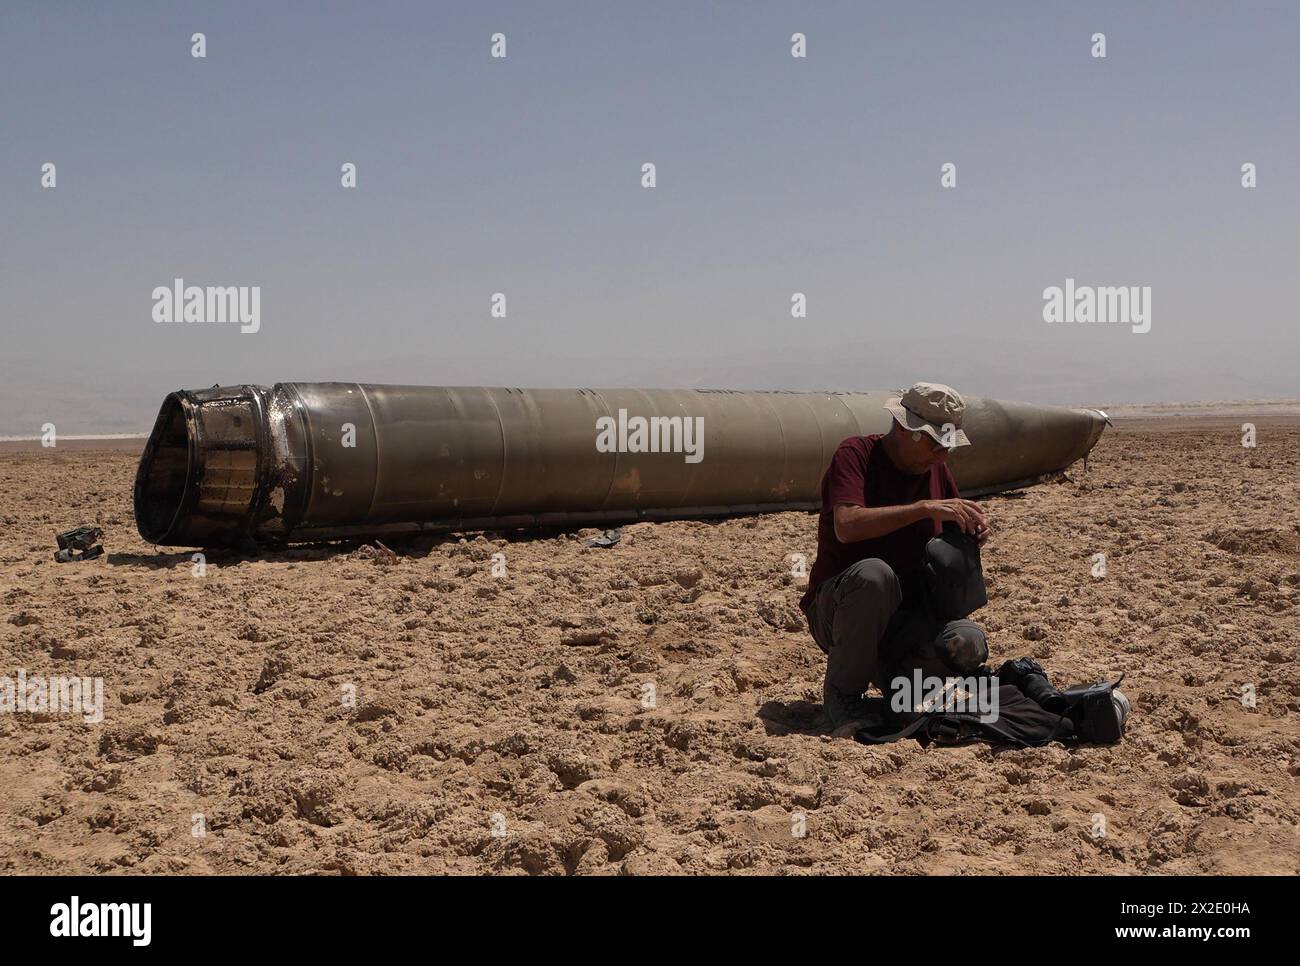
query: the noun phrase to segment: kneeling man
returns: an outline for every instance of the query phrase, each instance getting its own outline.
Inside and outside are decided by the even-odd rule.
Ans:
[[[945,621],[929,611],[920,566],[926,544],[950,521],[983,543],[990,532],[987,516],[978,504],[961,498],[947,462],[951,450],[970,443],[961,427],[966,403],[954,389],[938,384],[918,383],[885,405],[894,420],[888,433],[846,438],[838,447],[822,482],[817,554],[801,604],[815,641],[828,657],[824,686],[824,707],[834,729],[846,731],[866,714],[862,696],[872,683],[886,692],[893,669],[924,653],[953,668],[979,665],[988,653],[983,631],[970,620]]]

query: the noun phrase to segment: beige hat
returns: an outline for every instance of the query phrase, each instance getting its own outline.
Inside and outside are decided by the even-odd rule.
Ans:
[[[970,440],[961,428],[966,406],[961,395],[946,385],[917,382],[909,389],[890,399],[884,407],[900,425],[909,430],[925,432],[935,440],[951,449],[970,444]]]

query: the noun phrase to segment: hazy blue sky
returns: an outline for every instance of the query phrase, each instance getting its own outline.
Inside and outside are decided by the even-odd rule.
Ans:
[[[1300,395],[1300,312],[1300,3],[1273,3],[354,3],[4,3],[0,12],[0,434],[36,433],[47,419],[66,432],[146,430],[167,390],[217,383],[328,379],[457,384],[883,388],[927,377],[979,394],[1067,403]],[[1070,275],[1081,284],[1151,286],[1152,332],[1137,336],[1124,326],[1047,326],[1041,292]],[[195,285],[261,285],[261,332],[245,336],[232,326],[154,324],[151,291],[178,276]],[[791,319],[790,294],[807,293],[809,318]],[[340,187],[342,162],[358,165],[358,188]],[[505,292],[509,317],[491,319],[489,297]],[[491,59],[489,37],[504,32],[509,57]],[[957,188],[939,187],[942,163],[957,164]],[[790,57],[793,32],[808,35],[807,59]],[[1089,56],[1093,32],[1107,34],[1107,59]],[[1242,189],[1240,166],[1257,164],[1259,187]],[[644,161],[658,165],[658,187],[639,186]],[[42,163],[57,164],[57,188],[40,187]],[[206,33],[207,59],[190,57],[193,32]]]

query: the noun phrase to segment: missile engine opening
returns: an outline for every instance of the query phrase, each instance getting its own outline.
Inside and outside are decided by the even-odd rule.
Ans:
[[[166,397],[140,462],[135,482],[134,499],[138,528],[144,538],[156,543],[165,543],[182,506],[191,474],[191,440],[182,404],[175,393]]]

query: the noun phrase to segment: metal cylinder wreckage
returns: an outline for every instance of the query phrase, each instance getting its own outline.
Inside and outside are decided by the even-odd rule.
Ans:
[[[432,387],[331,383],[282,383],[269,387],[242,385],[171,393],[165,399],[141,459],[133,491],[138,532],[158,545],[206,546],[322,540],[436,530],[564,525],[601,526],[641,520],[693,518],[818,507],[820,480],[838,443],[847,436],[887,431],[886,392],[840,392]],[[1107,425],[1105,413],[968,397],[964,426],[973,444],[953,452],[951,466],[965,496],[1025,486],[1086,456]]]

